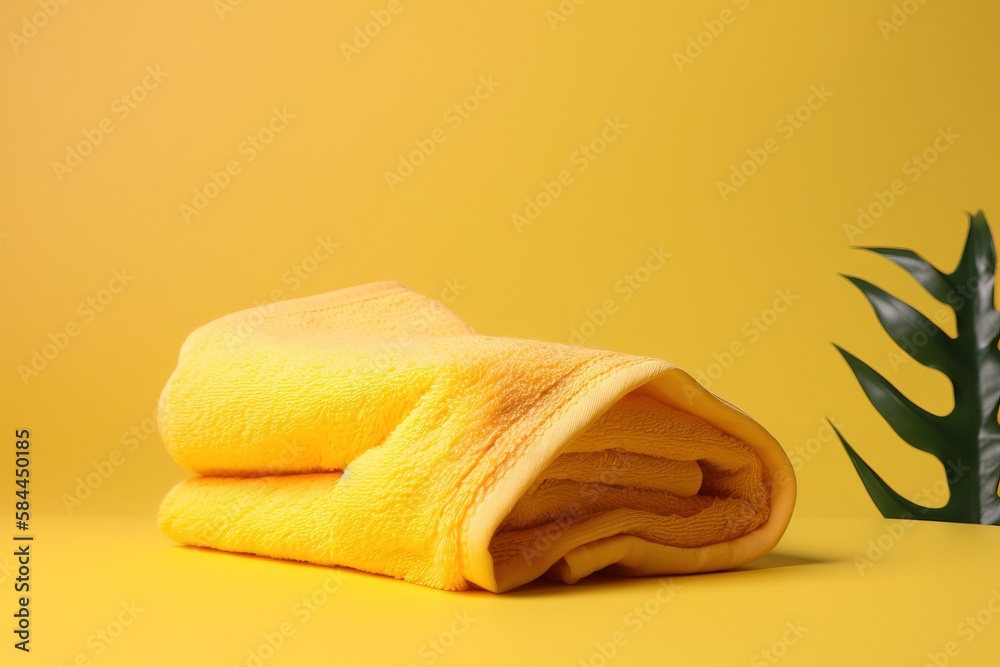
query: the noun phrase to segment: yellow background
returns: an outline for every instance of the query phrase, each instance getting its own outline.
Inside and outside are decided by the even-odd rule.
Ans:
[[[333,3],[193,2],[178,3],[72,2],[45,18],[38,3],[18,0],[0,8],[3,142],[0,266],[4,289],[2,432],[28,427],[34,436],[32,498],[42,538],[47,524],[82,538],[81,525],[134,526],[147,540],[159,498],[186,473],[170,460],[151,427],[157,399],[186,334],[212,318],[263,303],[389,278],[436,297],[459,285],[450,307],[484,334],[566,341],[610,298],[615,308],[585,344],[667,359],[693,373],[719,371],[710,388],[750,413],[777,437],[797,465],[800,490],[796,518],[879,518],[842,449],[822,424],[831,417],[870,464],[904,495],[943,505],[941,465],[901,442],[870,406],[831,341],[865,359],[916,401],[940,414],[952,406],[946,378],[903,359],[862,298],[838,273],[861,275],[935,316],[940,307],[899,269],[851,244],[913,247],[946,271],[954,266],[966,233],[966,212],[983,209],[994,224],[1000,219],[996,166],[1000,5],[990,2],[619,2],[517,1],[496,4],[406,1]],[[93,608],[103,624],[118,603],[97,586],[85,598],[54,587],[72,559],[51,566],[47,607]],[[566,169],[573,179],[534,221],[520,229],[511,219]],[[436,131],[446,139],[393,189],[384,175]],[[180,210],[233,160],[240,170],[195,217]],[[906,190],[859,236],[856,217],[898,178]],[[766,144],[773,150],[743,185],[723,198],[717,185]],[[75,323],[79,329],[37,375],[22,376],[34,353]],[[102,124],[113,129],[67,174],[52,166]],[[277,108],[294,116],[252,160],[243,142],[270,124]],[[582,172],[579,148],[597,139],[609,118],[625,128]],[[660,246],[671,257],[634,293],[619,288]],[[917,180],[907,163],[950,130],[953,139]],[[45,640],[53,662],[70,659],[95,622],[86,621],[57,651],[52,633]],[[85,479],[113,459],[111,474],[80,503],[65,503]],[[98,312],[87,309],[121,270],[135,277]],[[348,58],[345,48],[374,16],[392,19]],[[459,125],[450,109],[477,92],[481,98]],[[780,290],[796,297],[785,313],[769,312]],[[379,582],[378,604],[391,605],[397,584]],[[187,573],[210,596],[211,580],[194,568]],[[144,96],[125,117],[122,96]],[[487,652],[511,647],[495,632]],[[790,134],[786,115],[809,116]],[[734,342],[742,353],[722,364]],[[327,258],[319,238],[337,246]]]

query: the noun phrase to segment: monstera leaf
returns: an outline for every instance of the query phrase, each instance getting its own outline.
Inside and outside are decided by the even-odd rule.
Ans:
[[[863,292],[888,335],[917,362],[946,374],[953,386],[954,408],[948,415],[938,416],[913,403],[868,364],[836,345],[871,402],[896,433],[909,444],[938,458],[947,472],[951,498],[943,508],[928,508],[905,499],[893,490],[858,454],[834,427],[869,495],[885,517],[908,518],[1000,525],[1000,426],[997,419],[1000,406],[1000,315],[994,307],[995,249],[985,217],[981,211],[970,217],[969,233],[958,267],[948,275],[911,250],[894,248],[862,248],[895,262],[921,284],[931,295],[955,311],[957,335],[954,339],[914,308],[861,278],[844,276]]]

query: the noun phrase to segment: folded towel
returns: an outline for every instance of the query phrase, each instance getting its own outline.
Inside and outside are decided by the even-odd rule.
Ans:
[[[361,569],[451,591],[477,586],[495,592],[508,591],[544,575],[570,583],[600,569],[627,576],[690,573],[732,568],[765,554],[776,544],[790,519],[796,490],[790,463],[778,443],[757,422],[703,388],[687,374],[665,361],[559,344],[479,335],[440,303],[390,281],[282,302],[225,316],[190,334],[159,405],[161,438],[176,461],[198,475],[171,489],[160,509],[161,530],[183,544]]]

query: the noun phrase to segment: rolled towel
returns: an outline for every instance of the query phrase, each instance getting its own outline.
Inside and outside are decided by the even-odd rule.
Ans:
[[[183,544],[359,569],[446,590],[477,587],[501,593],[546,575],[570,584],[600,569],[627,576],[679,574],[734,568],[770,551],[790,521],[795,495],[794,473],[781,447],[759,424],[666,361],[560,344],[479,335],[442,304],[390,281],[281,302],[224,316],[190,334],[160,401],[159,423],[162,440],[176,461],[197,476],[177,484],[161,503],[159,522],[164,533]]]

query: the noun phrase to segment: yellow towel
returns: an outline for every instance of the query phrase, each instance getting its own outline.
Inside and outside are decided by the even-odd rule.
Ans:
[[[765,554],[776,544],[790,519],[796,491],[791,466],[779,444],[755,421],[701,387],[686,373],[661,360],[558,344],[479,335],[438,302],[390,281],[283,302],[222,317],[194,331],[183,344],[178,364],[164,390],[159,417],[161,437],[175,460],[198,475],[175,486],[161,504],[160,525],[165,534],[185,544],[359,569],[451,591],[477,586],[498,593],[546,575],[570,583],[600,569],[631,576],[701,572],[735,567]]]

